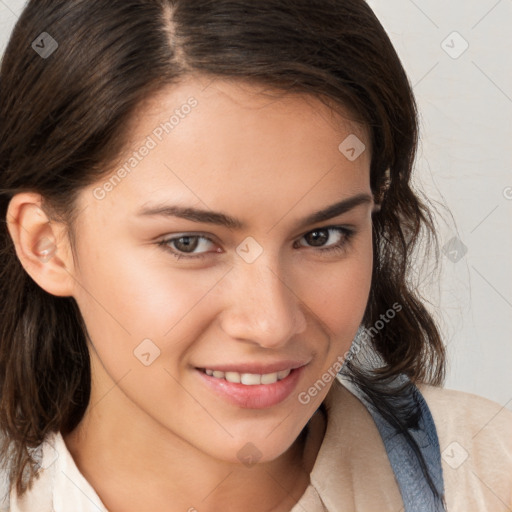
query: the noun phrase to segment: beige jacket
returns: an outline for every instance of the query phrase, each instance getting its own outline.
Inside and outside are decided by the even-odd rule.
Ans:
[[[512,412],[496,403],[474,395],[427,386],[419,387],[429,406],[436,425],[441,449],[447,507],[448,512],[512,512]],[[328,415],[325,434],[310,477],[311,483],[291,512],[399,512],[404,509],[401,496],[381,438],[373,420],[366,408],[343,384],[341,380],[335,380],[325,400]],[[18,499],[13,489],[10,494],[10,508],[0,508],[14,512],[108,512],[94,490],[77,468],[60,434],[55,434],[44,443],[41,474],[28,494]]]

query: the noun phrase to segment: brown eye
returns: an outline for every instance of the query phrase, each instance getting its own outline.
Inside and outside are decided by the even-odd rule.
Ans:
[[[210,252],[220,252],[218,251],[208,251],[209,244],[215,244],[212,240],[204,236],[196,235],[183,235],[165,239],[158,242],[156,244],[178,258],[176,259],[185,258],[199,258],[207,256]],[[195,251],[200,248],[202,250]]]
[[[348,249],[352,237],[356,234],[355,230],[344,227],[336,226],[328,227],[318,228],[304,235],[301,240],[305,240],[308,245],[306,247],[317,248],[317,252],[324,254],[341,254]],[[326,243],[330,238],[331,236],[334,242],[328,245]],[[300,244],[303,248],[305,245]],[[336,236],[333,236],[333,232]]]
[[[328,229],[321,230],[316,230],[309,233],[304,237],[310,245],[315,246],[320,246],[324,245],[329,238]]]
[[[174,247],[179,251],[186,252],[193,252],[198,246],[198,237],[184,236],[186,237],[181,237],[173,240]]]

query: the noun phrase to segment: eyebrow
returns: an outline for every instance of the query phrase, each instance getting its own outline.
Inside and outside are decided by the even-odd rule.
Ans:
[[[144,217],[158,216],[183,218],[194,222],[212,224],[226,227],[230,229],[242,230],[247,228],[246,224],[240,220],[221,212],[217,212],[190,207],[183,207],[175,205],[163,204],[156,204],[154,205],[146,205],[139,210],[136,215]],[[299,225],[304,226],[325,221],[345,213],[361,205],[374,203],[371,194],[362,193],[346,199],[315,212],[300,220]]]

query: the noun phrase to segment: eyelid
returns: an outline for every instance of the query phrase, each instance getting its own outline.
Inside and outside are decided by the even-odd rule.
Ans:
[[[321,226],[319,225],[306,231],[297,237],[294,237],[294,246],[305,236],[313,232],[321,230],[328,231],[333,230],[343,234],[343,241],[329,245],[316,247],[314,246],[304,246],[300,245],[300,247],[309,248],[315,252],[321,254],[327,254],[331,252],[344,252],[346,246],[350,245],[352,237],[357,234],[358,230],[354,225],[333,225]],[[216,244],[215,236],[200,232],[185,232],[174,234],[163,238],[155,244],[160,247],[169,252],[178,259],[191,260],[206,258],[212,252],[188,253],[179,251],[168,246],[178,239],[187,237],[194,238],[205,239],[212,243]],[[212,251],[218,253],[221,251]]]
[[[313,227],[302,232],[298,237],[299,238],[305,236],[305,235],[317,230],[340,229],[356,230],[357,226],[355,224],[347,223],[342,223],[322,225],[322,222]]]
[[[219,245],[220,243],[215,235],[209,233],[197,231],[183,231],[160,237],[157,240],[169,242],[184,237],[193,237],[204,238]],[[308,234],[317,230],[344,229],[355,231],[358,227],[353,224],[342,224],[344,225],[336,224],[323,225],[319,224],[313,227],[304,231],[293,237],[289,240],[294,241],[303,237]]]
[[[161,238],[155,243],[159,244],[163,244],[168,243],[179,240],[181,238],[185,238],[187,237],[200,239],[204,239],[216,245],[220,245],[215,236],[213,235],[200,232],[178,232],[180,233],[172,234]],[[205,253],[196,253],[199,254],[207,254]],[[193,252],[189,254],[194,254]]]

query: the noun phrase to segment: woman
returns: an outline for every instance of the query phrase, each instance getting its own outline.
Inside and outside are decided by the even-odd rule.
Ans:
[[[512,506],[512,414],[490,401],[464,393],[441,390],[445,353],[436,324],[408,280],[413,251],[423,233],[436,242],[430,210],[409,187],[417,140],[416,106],[406,75],[381,25],[364,1],[127,0],[121,3],[98,0],[29,1],[15,28],[0,70],[0,160],[2,277],[0,360],[2,453],[6,511],[259,511],[506,510]]]

